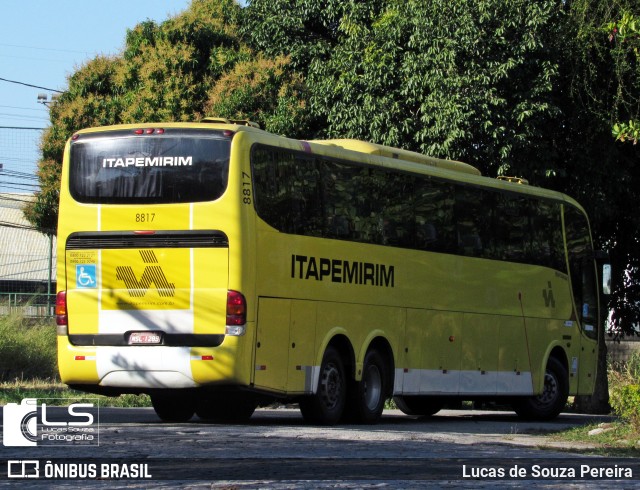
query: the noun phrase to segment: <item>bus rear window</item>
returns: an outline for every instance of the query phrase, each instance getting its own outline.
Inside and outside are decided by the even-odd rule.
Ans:
[[[231,140],[213,131],[167,130],[163,135],[135,135],[123,131],[82,135],[71,144],[70,163],[70,191],[74,200],[85,203],[122,204],[153,204],[198,202],[218,199],[226,189],[227,183]]]

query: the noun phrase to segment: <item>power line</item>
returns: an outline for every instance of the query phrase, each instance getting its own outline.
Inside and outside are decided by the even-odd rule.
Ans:
[[[3,221],[0,221],[0,227],[28,230],[33,230],[37,229],[36,227],[28,225],[24,225],[19,223],[15,223]]]
[[[6,117],[23,119],[38,120],[49,120],[49,118],[47,117],[43,117],[32,115],[22,115],[14,113],[8,113],[0,112],[0,116]]]
[[[31,173],[17,171],[6,169],[0,169],[0,177],[7,176],[29,180],[38,180],[37,176]]]
[[[31,127],[25,127],[7,126],[0,126],[0,129],[5,129],[24,130],[44,130],[47,128]]]
[[[7,108],[24,110],[37,111],[42,113],[47,111],[42,107],[35,108],[16,106],[0,105],[0,108]]]
[[[29,197],[22,198],[13,196],[27,196],[23,194],[13,193],[0,192],[0,208],[8,208],[15,209],[15,206],[9,206],[6,202],[17,203],[25,203],[27,204],[33,202],[33,198]],[[5,201],[5,203],[2,202]]]
[[[54,63],[68,63],[68,60],[57,59],[49,58],[41,58],[21,56],[17,56],[0,54],[0,57],[5,58],[24,60],[31,61],[45,62]]]
[[[0,182],[0,188],[16,190],[23,191],[27,191],[32,192],[39,189],[40,186],[35,184],[25,184],[13,182]]]
[[[23,82],[1,78],[0,77],[0,81],[5,81],[5,82],[17,84],[34,88],[36,88],[52,92],[60,93],[64,93],[65,92],[54,89],[44,87],[31,84]]]
[[[62,49],[48,48],[32,46],[10,44],[0,43],[0,46],[15,47],[20,48],[33,49],[47,51],[74,53],[88,55],[91,54],[85,51],[74,50]]]

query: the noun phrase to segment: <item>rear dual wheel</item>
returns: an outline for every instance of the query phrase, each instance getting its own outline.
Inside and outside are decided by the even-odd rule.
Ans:
[[[248,421],[253,414],[256,408],[256,402],[250,395],[242,393],[243,394],[221,394],[217,397],[211,397],[205,398],[199,402],[196,409],[196,413],[201,419],[222,422],[240,423]]]
[[[330,345],[325,351],[321,365],[319,381],[316,394],[304,397],[300,401],[300,410],[306,422],[318,425],[334,425],[341,419],[346,402],[347,383],[343,361],[338,351]]]
[[[193,398],[190,396],[181,397],[177,396],[161,396],[153,395],[151,398],[153,408],[160,419],[166,422],[186,422],[191,419],[195,411],[195,404]]]
[[[364,358],[362,377],[361,381],[352,383],[347,406],[346,420],[356,422],[354,423],[371,424],[377,423],[381,416],[389,389],[387,366],[383,357],[377,350],[370,349]]]
[[[436,398],[427,396],[399,396],[393,398],[398,408],[404,413],[408,415],[424,417],[428,417],[433,415],[440,411],[444,405],[442,401]]]
[[[334,347],[329,346],[325,352],[320,369],[320,376],[316,394],[300,399],[300,409],[305,420],[309,423],[320,425],[333,425],[342,420],[352,422],[369,424],[376,423],[381,416],[389,389],[389,378],[385,358],[376,350],[370,350],[364,358],[362,379],[358,382],[354,381],[348,382],[342,357]]]

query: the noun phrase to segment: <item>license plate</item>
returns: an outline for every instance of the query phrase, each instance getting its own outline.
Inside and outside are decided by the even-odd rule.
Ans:
[[[160,344],[162,339],[161,334],[156,332],[132,332],[129,337],[128,341],[129,345],[137,345],[144,344],[142,345],[151,344]]]

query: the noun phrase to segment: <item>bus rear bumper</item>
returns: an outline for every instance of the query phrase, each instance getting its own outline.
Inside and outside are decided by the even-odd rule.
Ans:
[[[232,371],[233,363],[227,362],[232,342],[227,343],[226,348],[155,346],[76,346],[70,343],[67,336],[58,336],[58,363],[62,382],[71,385],[89,385],[97,387],[114,388],[129,392],[137,390],[141,392],[157,389],[175,389],[194,388],[214,384],[243,384]]]

